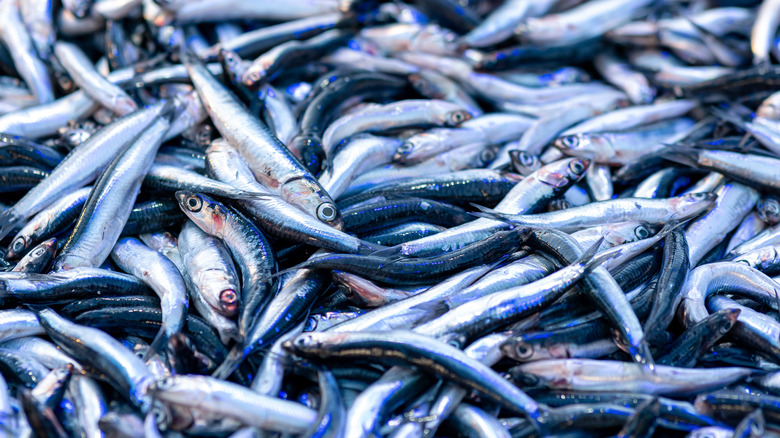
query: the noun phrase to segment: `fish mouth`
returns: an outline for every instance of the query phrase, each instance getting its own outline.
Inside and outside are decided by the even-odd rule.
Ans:
[[[235,290],[231,289],[226,289],[221,291],[219,295],[219,300],[221,309],[225,312],[227,316],[234,316],[238,311],[238,295]]]

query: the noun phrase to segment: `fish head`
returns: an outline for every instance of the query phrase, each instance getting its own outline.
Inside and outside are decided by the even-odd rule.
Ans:
[[[467,110],[463,109],[457,109],[459,110],[450,111],[445,115],[444,120],[444,126],[457,126],[466,121],[472,118],[472,116]]]
[[[319,355],[324,349],[325,342],[321,338],[322,333],[311,332],[313,333],[305,333],[298,336],[293,339],[283,342],[281,347],[290,352],[306,356]]]
[[[542,164],[538,156],[529,153],[524,151],[512,150],[514,151],[510,151],[510,155],[514,170],[523,175],[527,175],[540,168]]]
[[[231,81],[234,82],[240,81],[244,74],[246,69],[242,59],[236,52],[230,50],[220,49],[218,56],[218,60],[222,66],[224,70],[229,76]]]
[[[439,98],[443,96],[443,91],[440,86],[436,81],[439,75],[428,70],[420,70],[419,72],[410,74],[408,77],[409,81],[414,89],[418,91],[423,96],[435,98]]]
[[[40,244],[31,251],[30,256],[37,260],[54,257],[53,256],[56,250],[56,238],[50,238]]]
[[[187,217],[197,224],[202,230],[208,234],[217,234],[222,229],[226,219],[226,212],[223,206],[214,200],[203,194],[186,191],[178,191],[175,196],[180,207]]]
[[[415,49],[427,53],[431,53],[445,55],[450,55],[455,53],[457,49],[457,45],[456,41],[458,37],[454,32],[435,24],[428,24],[421,29],[414,38]]]
[[[691,193],[671,199],[673,209],[675,213],[675,220],[681,220],[696,216],[707,210],[714,204],[717,199],[717,195],[715,193],[707,192],[702,192],[698,193]]]
[[[16,236],[9,246],[6,256],[7,260],[13,260],[21,257],[28,249],[31,241],[29,236],[21,235],[21,234]]]
[[[736,309],[731,309],[723,310],[724,314],[720,319],[717,328],[718,332],[722,335],[724,335],[732,329],[736,323],[741,312],[737,307]]]
[[[576,134],[563,136],[558,138],[553,142],[553,146],[559,149],[567,155],[580,157],[591,158],[602,155],[611,156],[611,146],[607,138],[600,134],[586,133]]]
[[[770,196],[759,201],[756,207],[760,218],[764,221],[771,225],[775,225],[780,223],[780,201],[776,198]]]
[[[398,147],[393,159],[395,162],[403,162],[414,153],[437,143],[438,141],[435,136],[427,135],[426,133],[422,133],[408,138]]]
[[[547,184],[560,189],[564,189],[579,181],[585,175],[588,165],[588,161],[580,158],[570,158],[557,161],[544,166],[536,172],[537,179]]]
[[[281,188],[281,197],[287,202],[296,206],[321,221],[341,231],[344,225],[343,220],[339,211],[332,199],[316,180],[304,177],[290,180],[284,183]]]

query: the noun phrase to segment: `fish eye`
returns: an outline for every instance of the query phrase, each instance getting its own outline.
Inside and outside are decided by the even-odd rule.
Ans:
[[[322,203],[317,209],[317,217],[322,221],[329,222],[334,220],[338,217],[338,212],[336,208],[333,204],[329,203]]]
[[[522,165],[526,167],[530,167],[534,165],[535,159],[534,161],[534,156],[525,152],[520,152],[519,157],[522,164]]]
[[[411,152],[414,148],[414,144],[410,141],[406,141],[399,146],[398,151],[399,153],[403,154],[407,154]]]
[[[533,353],[533,346],[525,342],[520,342],[516,345],[515,350],[518,358],[522,359],[526,359],[531,357]]]
[[[581,161],[577,160],[570,163],[569,167],[572,172],[577,175],[581,175],[585,170],[585,167]]]
[[[568,148],[574,148],[578,146],[579,144],[579,139],[577,136],[571,135],[573,136],[566,136],[561,138],[560,141],[562,145]]]
[[[188,197],[186,201],[187,208],[192,212],[197,212],[201,210],[202,206],[202,202],[201,198],[196,195],[191,195],[193,196]]]
[[[495,158],[495,154],[492,150],[486,149],[487,150],[483,150],[480,154],[480,159],[482,162],[487,163],[492,162]]]
[[[454,124],[458,124],[464,121],[465,118],[463,113],[459,111],[455,111],[457,112],[452,113],[451,119]]]
[[[45,249],[43,248],[39,248],[37,249],[36,249],[33,255],[37,257],[38,257],[42,256],[45,252]]]
[[[731,330],[733,326],[733,324],[731,321],[727,321],[727,322],[723,324],[722,329],[721,329],[723,333],[725,333]]]
[[[644,239],[648,237],[649,235],[649,230],[643,226],[641,226],[636,228],[635,233],[636,237],[640,239]]]
[[[19,253],[25,249],[25,241],[23,237],[19,237],[14,241],[12,245],[12,249],[15,253]]]
[[[695,200],[703,200],[705,197],[705,193],[701,192],[699,192],[691,194],[691,197]]]

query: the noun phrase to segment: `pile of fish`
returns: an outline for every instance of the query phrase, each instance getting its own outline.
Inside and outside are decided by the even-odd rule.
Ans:
[[[619,436],[780,437],[780,279],[780,220],[780,65],[780,0],[255,0],[0,0],[0,437],[435,437]]]

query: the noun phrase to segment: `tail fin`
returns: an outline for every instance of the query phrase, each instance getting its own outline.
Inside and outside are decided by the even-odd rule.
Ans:
[[[19,215],[15,213],[13,206],[3,211],[0,215],[0,240],[6,237],[13,229],[22,219]]]
[[[235,372],[243,360],[245,356],[239,345],[236,345],[229,353],[226,358],[212,374],[212,377],[220,379],[226,379]]]
[[[471,202],[471,206],[481,211],[478,212],[470,212],[469,214],[477,217],[500,221],[511,224],[515,224],[517,223],[513,217],[519,215],[512,215],[501,213],[489,208],[472,203]]]
[[[689,166],[694,167],[698,167],[698,161],[699,151],[692,147],[679,144],[675,145],[668,145],[657,154],[665,159]]]
[[[605,239],[604,235],[601,238],[579,256],[572,264],[584,264],[587,273],[599,266],[604,262],[613,257],[598,257],[598,252]]]
[[[168,341],[168,337],[165,333],[165,328],[161,327],[151,344],[149,348],[144,355],[143,360],[146,361],[148,360],[156,354],[160,354],[162,357],[165,354]]]

